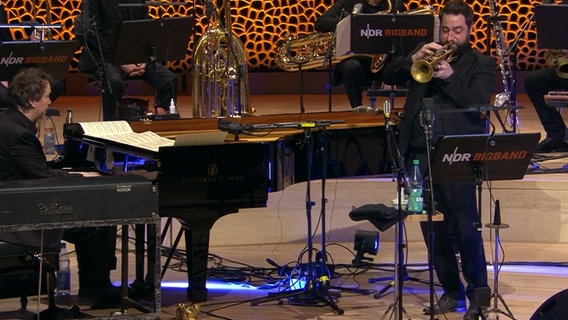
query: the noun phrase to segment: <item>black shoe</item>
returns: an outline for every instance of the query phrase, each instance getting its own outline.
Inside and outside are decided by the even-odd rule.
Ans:
[[[475,305],[471,304],[468,308],[463,318],[463,320],[475,320],[482,319],[482,310],[481,310]]]
[[[542,141],[538,144],[536,149],[535,152],[540,153],[561,152],[567,152],[568,150],[568,143],[562,140],[555,139],[551,138],[546,138],[546,139]]]
[[[457,300],[444,295],[443,295],[439,301],[434,306],[434,315],[442,314],[444,313],[456,311],[461,311],[465,310],[466,306],[466,300]],[[424,314],[430,315],[430,307],[425,307],[423,310]]]
[[[93,290],[80,290],[78,297],[78,304],[83,305],[89,305],[91,309],[95,310],[98,309],[104,309],[118,307],[120,306],[122,301],[121,296],[121,287],[116,287],[111,285],[103,289]]]

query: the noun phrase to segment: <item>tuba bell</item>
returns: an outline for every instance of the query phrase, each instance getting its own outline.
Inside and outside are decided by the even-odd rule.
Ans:
[[[426,83],[432,80],[434,66],[441,61],[445,59],[447,60],[452,59],[452,55],[457,48],[456,44],[450,41],[448,42],[440,49],[427,58],[415,61],[411,66],[411,74],[414,80],[420,83]]]
[[[222,25],[218,8],[212,1],[208,0],[206,4],[207,11],[210,18],[206,31],[196,44],[193,57],[192,82],[193,118],[238,117],[253,112],[249,104],[249,90],[248,71],[245,48],[241,40],[231,32],[230,0],[223,0],[222,9],[224,16],[224,21]]]

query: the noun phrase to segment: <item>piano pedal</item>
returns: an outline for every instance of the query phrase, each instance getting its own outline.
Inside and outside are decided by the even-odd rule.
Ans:
[[[176,311],[176,320],[195,320],[199,319],[200,313],[200,304],[191,304],[179,303],[177,308]]]

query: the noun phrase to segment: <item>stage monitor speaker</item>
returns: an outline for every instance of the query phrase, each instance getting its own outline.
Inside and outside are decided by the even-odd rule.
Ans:
[[[554,295],[545,301],[535,312],[529,320],[549,320],[568,319],[568,288]]]

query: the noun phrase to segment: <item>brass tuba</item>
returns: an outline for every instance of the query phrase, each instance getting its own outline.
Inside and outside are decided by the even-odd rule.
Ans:
[[[414,80],[420,83],[427,83],[432,79],[433,75],[433,69],[436,64],[445,59],[448,60],[452,59],[452,55],[457,48],[456,44],[450,41],[448,42],[440,49],[427,58],[415,61],[411,66],[411,74]]]
[[[193,118],[238,117],[252,112],[249,102],[249,92],[248,69],[245,49],[242,42],[231,30],[230,0],[223,0],[221,8],[225,18],[221,20],[221,14],[217,7],[212,0],[207,0],[206,6],[209,18],[209,22],[205,33],[196,44],[193,55],[192,82]]]
[[[371,71],[375,73],[381,70],[384,65],[384,59],[387,54],[348,54],[340,56],[336,56],[335,43],[335,32],[315,32],[309,34],[294,36],[286,36],[284,41],[280,42],[277,46],[275,61],[276,65],[281,69],[287,71],[298,71],[301,64],[302,70],[317,69],[327,69],[328,57],[332,56],[331,64],[336,64],[346,59],[361,56],[369,57],[372,59],[371,64]],[[399,15],[426,14],[433,14],[433,6],[426,6],[399,13]],[[392,8],[392,3],[388,0],[388,8],[375,14],[387,14],[391,12]]]

